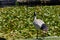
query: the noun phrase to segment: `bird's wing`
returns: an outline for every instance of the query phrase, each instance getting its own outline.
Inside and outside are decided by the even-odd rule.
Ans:
[[[39,19],[35,20],[35,23],[40,26],[42,26],[43,23],[44,25],[44,21],[43,21]]]
[[[41,28],[42,24],[43,24],[45,23],[41,20],[39,19],[35,19],[37,20],[34,20],[33,25],[34,23],[35,27]]]

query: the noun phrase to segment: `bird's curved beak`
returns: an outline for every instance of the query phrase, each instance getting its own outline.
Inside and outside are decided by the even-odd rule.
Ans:
[[[36,12],[34,12],[34,16],[36,16]]]

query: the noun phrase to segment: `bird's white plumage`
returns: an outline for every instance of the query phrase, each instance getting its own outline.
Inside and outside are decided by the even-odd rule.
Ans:
[[[36,12],[34,12],[34,19],[33,23],[37,31],[37,40],[38,38],[38,30],[42,29],[43,31],[43,33],[45,33],[49,30],[47,30],[47,26],[45,25],[44,21],[36,18]]]
[[[34,19],[33,24],[35,25],[36,29],[40,30],[39,29],[41,28],[42,24],[45,24],[42,20],[38,19]]]

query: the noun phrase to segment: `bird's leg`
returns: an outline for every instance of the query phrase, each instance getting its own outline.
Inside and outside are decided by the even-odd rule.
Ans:
[[[46,35],[46,33],[42,33],[42,39],[45,39]]]
[[[37,29],[37,34],[36,39],[38,39],[38,31]]]

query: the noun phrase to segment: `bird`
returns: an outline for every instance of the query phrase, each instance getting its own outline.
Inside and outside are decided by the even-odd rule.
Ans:
[[[44,21],[40,19],[37,19],[36,14],[38,13],[34,12],[34,19],[33,23],[37,31],[37,40],[38,38],[38,30],[41,30],[39,29],[43,30],[43,33],[47,33],[48,29],[48,28]]]

